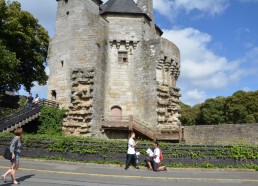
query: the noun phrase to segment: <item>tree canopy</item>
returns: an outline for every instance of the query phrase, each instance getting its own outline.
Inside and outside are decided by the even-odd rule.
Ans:
[[[232,96],[226,97],[218,97],[210,99],[207,99],[204,103],[196,105],[197,106],[192,107],[188,105],[181,103],[181,119],[182,125],[193,125],[230,124],[254,123],[258,123],[258,91],[250,92],[240,91],[236,91]]]
[[[32,83],[36,82],[40,85],[45,85],[47,81],[48,77],[45,71],[46,62],[49,39],[48,32],[39,24],[37,19],[33,17],[33,15],[26,11],[21,10],[21,6],[19,2],[5,2],[5,0],[0,0],[0,59],[1,57],[0,66],[0,94],[7,90],[14,91],[19,90],[22,85],[25,87],[26,91],[30,91],[30,89],[35,85]]]

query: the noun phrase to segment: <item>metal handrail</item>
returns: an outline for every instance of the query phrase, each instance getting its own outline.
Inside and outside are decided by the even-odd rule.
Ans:
[[[4,129],[9,127],[25,119],[30,117],[35,114],[40,112],[41,108],[45,105],[51,106],[53,107],[57,107],[60,105],[56,102],[45,99],[41,99],[40,101],[32,105],[32,108],[27,107],[19,110],[7,116],[0,118],[0,131],[4,130]]]

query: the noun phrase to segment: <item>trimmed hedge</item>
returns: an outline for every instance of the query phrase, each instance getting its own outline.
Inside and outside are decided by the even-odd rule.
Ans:
[[[127,141],[121,140],[100,140],[87,138],[71,137],[67,137],[61,136],[53,137],[38,135],[25,135],[23,138],[23,144],[22,157],[41,158],[61,160],[90,162],[101,163],[124,163],[126,158],[127,145]],[[164,159],[163,163],[167,165],[176,166],[181,165],[197,167],[201,165],[205,167],[212,167],[215,165],[216,167],[225,166],[250,166],[257,169],[258,165],[258,146],[236,145],[229,145],[225,146],[217,145],[186,145],[182,144],[160,143],[160,147],[163,153]],[[144,160],[147,154],[145,152],[148,147],[153,149],[152,142],[140,142],[136,149],[141,152],[141,156],[139,158],[139,163],[144,164]],[[5,147],[8,146],[13,136],[0,135],[0,150],[2,154]]]

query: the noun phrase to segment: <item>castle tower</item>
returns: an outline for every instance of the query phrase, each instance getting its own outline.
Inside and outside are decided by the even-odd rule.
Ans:
[[[179,96],[179,90],[175,85],[180,72],[180,54],[178,48],[171,42],[161,37],[163,31],[154,24],[152,0],[138,0],[137,4],[132,0],[109,0],[104,4],[99,0],[58,0],[58,8],[56,24],[56,33],[50,44],[48,58],[49,69],[48,98],[53,98],[68,110],[67,117],[63,123],[63,130],[66,134],[88,136],[104,136],[112,138],[127,138],[127,131],[123,130],[130,125],[135,127],[146,136],[150,129],[155,137],[157,133],[152,131],[179,130],[180,124],[178,111]]]
[[[153,0],[138,0],[137,3],[138,7],[145,13],[150,17],[154,24],[153,8]]]
[[[100,0],[58,0],[58,8],[56,22],[56,30],[55,35],[50,44],[48,58],[49,70],[50,68],[48,87],[48,99],[52,98],[59,102],[61,106],[69,109],[68,116],[63,124],[65,133],[69,134],[82,135],[94,134],[94,131],[99,131],[99,126],[95,126],[100,123],[101,118],[100,114],[93,118],[94,112],[101,113],[101,109],[103,108],[104,80],[106,33],[105,22],[99,15],[99,6],[101,2]]]

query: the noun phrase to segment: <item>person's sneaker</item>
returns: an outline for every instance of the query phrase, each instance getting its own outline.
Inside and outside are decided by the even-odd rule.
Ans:
[[[124,169],[126,170],[129,169],[125,167]]]
[[[135,169],[139,169],[138,165],[137,167],[136,165]]]
[[[167,168],[165,166],[164,171],[167,171]]]

